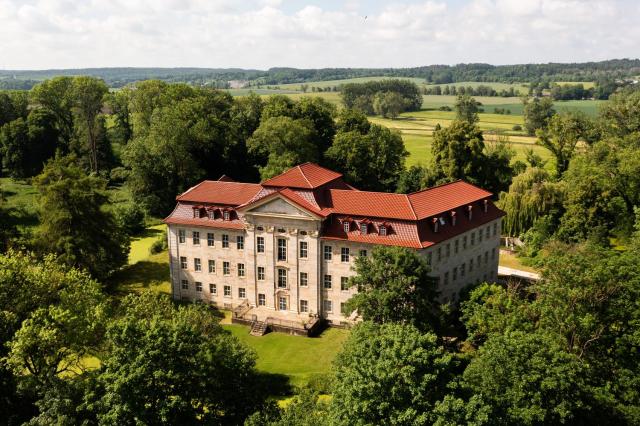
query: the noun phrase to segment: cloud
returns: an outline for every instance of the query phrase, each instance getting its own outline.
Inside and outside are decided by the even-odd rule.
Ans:
[[[469,62],[508,63],[599,60],[608,58],[638,56],[637,45],[640,40],[640,6],[633,0],[495,0],[400,0],[394,3],[350,0],[346,2],[322,1],[297,2],[278,0],[251,0],[244,2],[224,0],[0,0],[0,67],[15,69],[105,66],[182,66],[266,68],[274,66],[315,67],[380,67]]]

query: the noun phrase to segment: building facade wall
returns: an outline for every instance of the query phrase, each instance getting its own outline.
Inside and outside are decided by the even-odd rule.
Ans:
[[[261,213],[247,215],[242,219],[246,226],[242,230],[170,225],[168,234],[172,291],[175,299],[201,300],[223,308],[232,308],[245,302],[253,306],[264,304],[265,308],[304,316],[319,315],[336,324],[348,320],[341,312],[342,306],[357,290],[343,287],[342,280],[354,275],[355,259],[361,255],[370,255],[375,246],[338,240],[320,239],[321,221],[286,212],[277,216]],[[433,275],[438,278],[442,301],[455,301],[461,290],[468,285],[486,280],[494,280],[497,276],[500,234],[500,218],[418,252],[431,264]],[[286,260],[278,260],[278,239],[286,241]],[[286,271],[286,286],[279,286],[278,270]],[[264,252],[257,252],[258,237],[264,238]],[[300,242],[306,242],[306,257],[300,257]],[[325,259],[325,247],[331,247],[331,259]],[[243,237],[244,247],[238,248],[238,236]],[[214,261],[215,271],[209,272],[209,260]],[[194,243],[194,232],[199,233],[199,244]],[[306,286],[301,281],[301,272],[306,274]],[[208,234],[213,234],[213,246],[209,245]],[[325,284],[327,275],[331,277],[331,286]],[[200,271],[196,270],[196,259],[200,259]],[[228,239],[228,247],[222,247],[226,235]],[[224,262],[228,262],[228,275],[224,270]],[[343,258],[343,249],[348,249],[348,255]],[[244,264],[244,276],[238,272]],[[184,234],[184,242],[180,241],[181,230]],[[258,268],[264,268],[264,280],[261,273]],[[184,264],[180,258],[186,258],[186,269]],[[281,297],[286,301],[280,305]]]

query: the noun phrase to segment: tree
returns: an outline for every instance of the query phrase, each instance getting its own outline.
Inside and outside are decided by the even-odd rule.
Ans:
[[[573,112],[554,114],[548,121],[546,129],[539,129],[536,133],[538,137],[537,144],[546,148],[554,155],[556,162],[556,173],[559,178],[568,168],[570,160],[574,153],[579,142],[585,138],[589,132],[590,126],[589,121],[583,113]]]
[[[61,149],[62,153],[65,154],[69,152],[69,144],[73,136],[74,128],[74,122],[73,109],[74,105],[73,86],[73,77],[54,77],[35,86],[30,92],[32,100],[36,108],[41,108],[51,114],[55,119],[55,127],[59,137],[59,141],[58,145]]]
[[[514,331],[490,338],[480,349],[464,372],[464,385],[468,387],[472,393],[480,395],[491,408],[490,418],[494,424],[519,424],[523,425],[546,424],[557,424],[585,419],[588,415],[586,373],[585,368],[577,357],[564,351],[560,340],[555,335]]]
[[[478,122],[479,118],[478,115],[479,109],[478,107],[479,103],[473,98],[469,95],[458,95],[456,99],[455,107],[456,111],[456,119],[458,120],[465,121],[472,124]]]
[[[309,161],[317,162],[320,155],[318,148],[314,143],[316,133],[310,120],[302,119],[295,120],[289,117],[282,116],[263,120],[258,128],[247,142],[248,153],[255,158],[260,170],[260,175],[263,180],[275,176],[296,165]]]
[[[375,96],[373,104],[373,108],[375,113],[384,117],[393,119],[397,118],[400,113],[404,111],[406,101],[398,92],[378,92]]]
[[[437,338],[433,333],[422,334],[412,325],[390,323],[381,325],[365,322],[354,327],[335,361],[335,368],[336,381],[331,406],[331,416],[335,423],[347,425],[376,424],[408,424],[419,425],[432,423],[433,417],[431,412],[436,402],[446,394],[446,390],[454,364],[452,357],[437,345]]]
[[[414,251],[405,248],[380,246],[375,248],[370,257],[357,257],[355,267],[357,275],[351,278],[349,282],[352,287],[358,287],[358,292],[345,304],[348,311],[357,310],[364,320],[378,323],[397,322],[411,324],[421,330],[432,330],[437,328],[437,279],[429,275],[430,269],[425,260]]]
[[[104,206],[108,199],[104,192],[107,183],[99,177],[86,175],[75,163],[75,158],[60,157],[48,162],[42,173],[34,181],[40,195],[39,214],[41,224],[36,237],[37,244],[45,253],[55,253],[64,264],[88,270],[96,278],[102,279],[126,263],[129,247],[128,238],[116,225],[113,215],[105,210]]]
[[[543,98],[536,97],[532,99],[525,97],[522,100],[524,107],[523,111],[525,127],[527,134],[531,136],[535,134],[538,129],[546,129],[549,119],[556,113],[553,107],[553,103],[551,99],[547,97]]]
[[[485,146],[482,132],[474,123],[467,121],[455,120],[449,127],[436,129],[433,136],[433,141],[431,149],[433,156],[432,162],[434,173],[438,178],[447,180],[466,179],[473,183],[480,184],[483,166],[483,153]]]
[[[295,395],[285,407],[281,408],[276,405],[267,408],[255,413],[245,421],[244,426],[320,426],[328,424],[328,404],[320,399],[318,393],[308,388],[302,388],[299,393]]]
[[[624,90],[611,96],[610,101],[604,104],[600,111],[600,116],[604,125],[607,136],[622,137],[633,134],[637,135],[640,131],[640,91],[636,90]]]
[[[396,187],[397,182],[404,167],[405,159],[408,155],[401,137],[399,133],[382,126],[371,124],[365,133],[360,133],[366,126],[355,126],[359,129],[337,133],[331,148],[326,152],[325,156],[331,167],[335,170],[343,173],[347,181],[360,189],[378,191],[393,191]]]
[[[125,298],[121,317],[112,321],[107,332],[108,351],[97,374],[98,396],[95,405],[99,422],[103,424],[183,424],[187,423],[222,424],[240,424],[246,416],[260,407],[263,397],[256,389],[255,354],[221,328],[207,307],[194,305],[173,307],[169,299],[158,295],[144,294],[140,296],[132,295]]]
[[[399,178],[396,193],[407,193],[416,192],[428,186],[428,183],[431,179],[429,175],[429,170],[420,165],[413,165],[406,169],[402,172]]]
[[[79,123],[79,127],[83,128],[86,135],[86,148],[89,153],[89,169],[95,173],[99,170],[98,158],[99,144],[98,139],[104,135],[104,122],[97,119],[102,109],[104,98],[108,91],[106,84],[100,79],[89,77],[75,77],[73,81],[73,88],[72,95],[74,100],[73,107],[75,118]]]

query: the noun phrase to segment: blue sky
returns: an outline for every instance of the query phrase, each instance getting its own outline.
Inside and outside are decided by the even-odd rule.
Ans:
[[[503,64],[559,61],[571,62],[640,56],[640,2],[633,0],[449,0],[346,1],[256,0],[0,0],[0,69],[29,69],[116,66],[161,66],[236,67],[264,69],[275,66],[312,67],[399,67],[467,62]]]

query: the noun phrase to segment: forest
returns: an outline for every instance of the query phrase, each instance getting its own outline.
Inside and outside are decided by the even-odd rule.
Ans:
[[[40,81],[57,76],[90,76],[103,79],[109,87],[116,88],[141,80],[157,79],[169,82],[183,82],[198,86],[223,87],[231,80],[247,80],[250,86],[271,85],[381,76],[404,78],[412,77],[424,79],[427,83],[442,84],[473,81],[484,82],[502,82],[567,81],[571,82],[594,81],[604,78],[615,79],[631,78],[640,74],[640,59],[615,59],[600,62],[503,65],[477,64],[434,65],[406,68],[330,68],[316,69],[272,68],[263,71],[258,70],[194,68],[102,68],[34,71],[26,70],[0,70],[0,89],[29,89]]]
[[[640,423],[640,306],[640,91],[634,86],[617,88],[595,117],[572,111],[557,110],[551,97],[528,96],[523,99],[524,130],[551,154],[547,160],[532,152],[518,161],[507,136],[489,139],[479,125],[480,104],[466,93],[455,98],[455,118],[448,126],[435,126],[429,163],[406,166],[408,154],[400,134],[369,119],[359,103],[336,106],[319,97],[233,96],[224,91],[156,80],[140,81],[111,92],[106,81],[90,76],[61,76],[41,81],[29,91],[0,91],[0,153],[4,182],[29,182],[38,195],[34,214],[6,206],[0,195],[0,409],[7,424],[227,424],[270,425],[455,424],[488,425],[592,424],[631,425]],[[437,302],[437,286],[424,259],[409,249],[376,248],[370,257],[356,260],[357,275],[348,282],[360,290],[347,306],[360,312],[363,321],[352,327],[329,372],[314,383],[295,389],[283,389],[282,378],[256,369],[256,353],[220,326],[220,312],[203,305],[178,303],[148,291],[123,295],[114,290],[114,281],[126,263],[131,240],[150,218],[161,218],[173,209],[175,196],[203,179],[216,179],[223,174],[255,183],[309,160],[343,173],[346,181],[361,189],[406,193],[461,178],[492,191],[504,212],[503,235],[521,239],[520,258],[541,271],[541,280],[532,284],[513,282],[470,285],[458,304],[442,305]],[[375,115],[392,114],[387,106],[413,97],[413,87],[387,85],[358,87],[358,96],[373,97]],[[631,72],[633,61],[612,61],[588,68],[596,74],[610,65]],[[547,69],[567,78],[569,72],[585,81],[578,65]],[[131,196],[124,203],[114,200],[125,192]],[[290,397],[285,405],[276,403],[283,396]],[[396,92],[395,99],[378,96]]]

